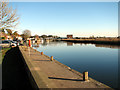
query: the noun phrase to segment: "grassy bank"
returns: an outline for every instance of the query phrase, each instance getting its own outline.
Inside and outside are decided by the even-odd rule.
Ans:
[[[2,51],[2,61],[4,57],[6,52],[12,48],[10,47],[8,48],[2,48],[1,53]]]
[[[0,58],[1,56],[0,63],[1,64],[4,58],[6,52],[12,48],[10,47],[8,48],[1,48],[0,53]]]

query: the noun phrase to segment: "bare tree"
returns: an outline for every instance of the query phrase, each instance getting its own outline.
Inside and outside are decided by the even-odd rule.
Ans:
[[[42,35],[41,37],[45,39],[46,37],[47,39],[47,35]]]
[[[17,15],[16,10],[16,9],[11,8],[13,7],[9,7],[9,3],[7,2],[0,2],[0,28],[3,29],[10,28],[11,27],[15,27],[18,23],[19,16]]]
[[[6,29],[8,35],[12,35],[12,30],[10,29]]]
[[[29,30],[24,30],[23,32],[23,36],[21,36],[25,39],[29,38],[31,35],[31,31]]]
[[[39,39],[39,35],[35,34],[37,35],[34,35],[36,39]]]
[[[15,36],[19,36],[18,32],[16,31],[12,34]]]

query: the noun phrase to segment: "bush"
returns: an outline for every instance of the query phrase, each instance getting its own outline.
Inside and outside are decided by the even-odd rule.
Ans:
[[[3,39],[5,39],[5,37],[0,38]]]

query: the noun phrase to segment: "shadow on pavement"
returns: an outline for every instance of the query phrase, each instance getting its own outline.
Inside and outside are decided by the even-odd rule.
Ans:
[[[25,68],[24,64],[22,60],[21,54],[18,47],[14,47],[16,48],[12,48],[8,51],[7,51],[2,63],[2,88],[3,90],[6,89],[4,90],[8,89],[6,90],[10,89],[17,90],[15,89],[24,90],[22,89],[31,90],[32,88],[32,87],[28,78],[27,73],[25,70]]]
[[[77,81],[84,81],[79,79],[74,79],[62,78],[52,77],[48,77],[49,79],[53,79],[64,80]]]

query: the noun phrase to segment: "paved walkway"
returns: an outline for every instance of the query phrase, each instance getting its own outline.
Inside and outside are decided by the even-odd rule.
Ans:
[[[29,58],[27,62],[32,63],[30,64],[34,65],[31,70],[35,69],[33,70],[35,71],[44,73],[43,77],[46,77],[48,80],[49,81],[53,83],[53,87],[56,88],[104,88],[108,87],[104,85],[103,84],[96,81],[92,79],[90,79],[90,80],[86,82],[87,81],[83,81],[83,78],[81,73],[75,72],[75,71],[70,69],[66,66],[62,64],[55,60],[51,61],[50,59],[51,58],[45,55],[41,55],[41,53],[32,48],[30,50],[26,48],[25,50],[25,47],[20,47],[20,48],[27,58]],[[30,51],[30,54],[29,52]]]

